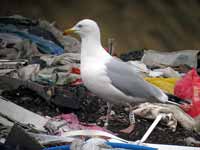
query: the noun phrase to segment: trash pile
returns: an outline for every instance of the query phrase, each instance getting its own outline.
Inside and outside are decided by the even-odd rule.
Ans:
[[[57,150],[116,149],[153,150],[158,149],[165,150],[171,148],[178,149],[177,145],[185,146],[189,150],[200,146],[200,80],[199,71],[200,63],[199,50],[189,50],[174,52],[160,52],[152,50],[147,50],[133,51],[127,54],[123,54],[120,58],[133,68],[142,78],[166,92],[172,102],[176,102],[178,105],[154,103],[144,103],[133,106],[133,111],[124,106],[114,105],[111,116],[110,122],[108,128],[103,127],[104,121],[101,117],[106,114],[107,107],[106,103],[85,88],[81,80],[80,71],[80,42],[74,38],[67,36],[63,36],[61,31],[56,28],[55,25],[43,20],[33,20],[19,16],[11,16],[9,17],[0,17],[0,121],[0,149],[11,150]],[[131,118],[134,123],[132,126],[134,130],[129,134],[119,131],[128,126]],[[159,145],[161,144],[171,144],[169,145]]]

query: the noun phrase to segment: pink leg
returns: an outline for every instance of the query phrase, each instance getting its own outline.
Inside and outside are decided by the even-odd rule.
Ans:
[[[133,106],[129,105],[130,109],[128,110],[130,111],[129,115],[129,119],[130,123],[129,127],[126,128],[119,131],[119,132],[128,134],[132,132],[134,130],[135,124],[135,118],[134,113],[132,113],[131,109],[132,111],[132,107]]]

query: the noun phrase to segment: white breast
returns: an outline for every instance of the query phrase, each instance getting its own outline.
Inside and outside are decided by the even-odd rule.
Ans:
[[[93,59],[89,59],[83,63],[81,63],[81,75],[84,85],[91,91],[97,94],[99,94],[99,88],[105,88],[106,84],[109,84],[111,82],[107,76],[106,75],[106,69],[103,63],[99,62],[97,62]],[[103,82],[105,84],[102,84]],[[99,84],[100,82],[101,84]]]

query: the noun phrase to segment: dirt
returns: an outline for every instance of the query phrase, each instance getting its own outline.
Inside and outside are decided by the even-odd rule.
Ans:
[[[96,123],[101,126],[103,125],[103,121],[100,121],[98,118],[106,113],[107,106],[105,102],[101,99],[91,94],[82,86],[78,86],[76,87],[65,87],[69,89],[80,94],[78,95],[81,103],[80,109],[76,110],[67,109],[59,108],[54,105],[50,103],[47,106],[47,102],[41,98],[37,95],[33,94],[32,90],[21,88],[11,91],[5,91],[2,95],[15,103],[24,107],[34,112],[45,116],[47,115],[52,117],[59,114],[73,112],[78,115],[79,119],[84,122],[92,123]],[[118,136],[128,140],[135,141],[141,139],[144,134],[151,124],[153,120],[147,120],[136,116],[136,125],[134,131],[130,134],[125,134],[119,133],[119,130],[128,127],[129,123],[128,116],[128,112],[126,112],[124,107],[115,105],[113,107],[115,114],[109,123],[108,129],[118,134]],[[192,131],[184,130],[179,124],[175,133],[169,129],[169,128],[161,124],[159,124],[152,133],[146,142],[153,143],[165,144],[186,145],[184,139],[188,137],[192,137],[196,139],[196,140],[200,140],[200,135]]]

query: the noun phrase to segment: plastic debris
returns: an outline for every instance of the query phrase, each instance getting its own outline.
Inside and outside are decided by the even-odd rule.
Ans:
[[[140,50],[132,50],[127,53],[124,54],[124,53],[120,55],[120,59],[122,59],[124,61],[129,61],[133,60],[131,61],[138,60],[140,61],[144,53],[144,50],[142,49]]]
[[[1,33],[8,33],[16,35],[22,38],[23,39],[27,39],[31,41],[36,44],[37,44],[38,48],[44,53],[51,54],[56,54],[58,55],[63,53],[64,51],[65,50],[61,47],[57,45],[52,42],[37,36],[32,34],[20,31],[16,29],[5,27],[1,27],[0,30]]]
[[[64,48],[64,52],[67,53],[80,53],[80,42],[75,38],[68,36],[63,36],[63,33],[61,31],[54,27],[54,24],[52,24],[45,20],[39,20],[38,25],[41,28],[46,30],[53,35],[56,39]]]
[[[178,122],[186,129],[191,131],[185,131],[184,134],[195,137],[197,134],[192,131],[200,131],[199,118],[192,118],[182,111],[179,107],[165,104],[140,104],[129,115],[135,125],[134,127],[137,131],[125,137],[128,139],[119,138],[123,135],[119,132],[119,137],[108,130],[96,125],[96,122],[103,123],[96,121],[96,117],[103,115],[106,107],[103,101],[100,102],[98,97],[88,95],[80,77],[80,43],[77,39],[67,36],[63,36],[61,32],[51,23],[44,20],[32,20],[24,17],[16,16],[11,17],[0,17],[0,86],[1,84],[0,93],[9,99],[4,99],[0,100],[0,150],[1,148],[1,143],[10,143],[5,138],[10,132],[11,138],[10,145],[14,144],[30,146],[32,144],[39,146],[46,146],[38,149],[49,150],[73,150],[99,149],[106,150],[123,150],[127,149],[142,150],[156,150],[152,147],[162,147],[170,145],[152,145],[144,143],[146,139],[152,141],[148,137],[160,119],[162,124],[166,125],[175,132]],[[176,80],[183,75],[178,72],[186,73],[191,66],[196,66],[196,59],[197,51],[190,51],[191,54],[182,53],[173,57],[175,61],[168,64],[164,61],[156,63],[152,66],[141,61],[143,54],[143,50],[131,52],[121,57],[126,61],[131,60],[139,60],[126,62],[130,65],[143,77],[152,77],[147,79],[150,82],[173,95],[173,87]],[[118,106],[114,106],[115,112],[112,126],[116,126],[116,130],[128,123],[127,111],[122,107]],[[150,129],[143,135],[142,129],[148,126],[145,118],[150,119],[154,119],[162,113],[163,118],[157,118],[155,124],[153,123]],[[199,99],[199,85],[197,79],[194,84],[195,86],[191,99],[198,103]],[[16,122],[23,130],[17,128],[14,133],[9,130]],[[159,126],[158,130],[163,133],[167,131],[165,126]],[[132,140],[136,140],[141,139],[142,145],[137,145],[138,142],[126,140]],[[66,111],[78,114],[79,118],[73,113],[64,114]],[[176,54],[172,53],[167,53],[167,57]],[[113,42],[109,46],[111,51]],[[152,57],[158,57],[154,53]],[[165,142],[157,139],[160,143]],[[37,147],[32,146],[31,148],[37,149]],[[183,62],[187,64],[182,67]],[[43,117],[47,115],[53,117]],[[112,128],[112,132],[117,132]],[[162,77],[160,78],[151,78],[153,77]],[[179,132],[173,135],[179,135]],[[137,119],[140,115],[142,118]],[[147,52],[143,58],[147,56]],[[137,126],[140,122],[141,126]],[[117,123],[120,123],[119,128]]]
[[[126,149],[133,150],[155,150],[157,149],[152,147],[146,146],[142,146],[134,144],[121,143],[107,142],[106,141],[106,140],[98,138],[92,138],[86,141],[82,140],[74,140],[71,145],[67,145],[54,147],[45,148],[44,150],[89,150],[87,149],[94,150],[128,150]]]
[[[170,67],[166,67],[168,68],[156,69],[152,70],[155,72],[161,72],[164,77],[171,78],[180,78],[181,76],[181,74],[176,71],[172,68]]]
[[[27,131],[21,127],[15,124],[12,128],[6,139],[5,145],[11,146],[13,149],[26,150],[24,149],[31,150],[41,150],[43,147],[39,142],[30,135],[29,135]]]
[[[145,78],[145,80],[154,85],[158,87],[164,91],[171,94],[174,94],[174,89],[176,82],[180,79],[178,78]]]
[[[143,62],[139,61],[128,61],[127,63],[131,65],[134,71],[135,71],[142,77],[169,77],[178,78],[182,76],[176,71],[170,67],[163,68],[157,69],[153,69],[153,70],[148,68]]]
[[[27,64],[27,60],[14,60],[16,61],[2,59],[0,61],[0,68],[1,70],[6,69],[18,69],[26,65]]]
[[[48,66],[63,65],[73,64],[80,63],[80,54],[78,53],[65,53],[63,54],[58,56],[48,55],[44,55],[39,58],[44,61],[45,61]]]
[[[36,93],[41,97],[48,103],[52,102],[54,104],[60,107],[70,108],[74,109],[78,109],[80,106],[79,100],[78,99],[76,95],[76,93],[72,93],[71,91],[56,86],[52,87],[47,85],[42,85],[35,82],[33,82],[29,80],[24,80],[13,78],[12,78],[5,76],[0,76],[1,90],[5,91],[8,90],[13,90],[23,87],[27,88]]]
[[[192,137],[188,137],[186,138],[185,139],[185,140],[188,146],[195,146],[200,147],[200,141],[197,140]]]
[[[148,51],[144,51],[144,54],[142,58],[142,62],[149,66],[160,66],[158,65],[165,66],[178,66],[182,64],[186,64],[190,66],[191,67],[197,67],[197,59],[198,59],[197,55],[199,52],[199,50],[186,50],[170,52],[161,52],[153,50],[146,50]]]
[[[44,20],[31,20],[31,19],[20,16],[11,16],[9,17],[0,17],[0,39],[2,39],[2,42],[0,42],[3,47],[7,47],[8,44],[10,48],[11,47],[15,47],[16,43],[17,45],[24,42],[22,41],[30,41],[35,44],[38,49],[44,53],[50,54],[54,54],[58,55],[63,53],[66,52],[71,52],[76,53],[80,52],[80,42],[76,39],[68,36],[64,37],[61,31],[54,27],[54,25]],[[25,50],[31,51],[31,49],[27,49]]]
[[[132,111],[137,116],[138,114],[138,116],[150,119],[154,119],[156,118],[158,114],[162,113],[163,115],[162,120],[164,120],[165,124],[170,127],[173,131],[175,131],[177,126],[177,122],[179,122],[185,129],[189,130],[200,131],[200,129],[199,120],[196,120],[191,117],[181,109],[178,106],[166,104],[153,103],[155,104],[149,103],[145,103],[138,105],[138,107]]]
[[[64,143],[62,144],[70,143],[75,140],[79,138],[66,137],[64,137],[53,135],[44,134],[44,133],[42,134],[41,132],[40,134],[36,133],[31,133],[30,131],[29,135],[30,135],[36,139],[41,145],[56,144],[60,144]]]
[[[37,75],[40,69],[40,65],[38,64],[30,64],[32,65],[28,65],[22,68],[17,71],[18,73],[18,77],[23,80],[32,80],[30,79],[34,80],[36,75]]]
[[[63,114],[50,119],[45,126],[48,130],[54,133],[61,135],[61,136],[66,132],[74,130],[97,130],[109,132],[108,130],[94,124],[89,124],[81,123],[78,119],[76,115],[72,113],[68,114]]]
[[[141,144],[145,142],[149,136],[156,126],[160,121],[162,119],[163,115],[161,114],[159,114],[156,118],[152,124],[146,132],[141,139],[142,140],[139,140],[138,144]]]
[[[178,81],[177,81],[176,85],[174,89],[174,94],[179,97],[184,99],[188,99],[192,101],[191,105],[188,105],[187,107],[187,111],[185,108],[185,111],[193,117],[200,115],[200,78],[195,69],[193,69],[187,73],[183,78]],[[185,106],[181,107],[184,108]]]
[[[13,103],[8,101],[8,100],[1,98],[0,99],[0,116],[8,118],[8,120],[12,120],[12,122],[15,122],[26,125],[30,125],[32,124],[34,128],[40,131],[45,131],[44,126],[48,120],[45,118],[41,116],[19,106]],[[8,125],[7,123],[6,125]]]

